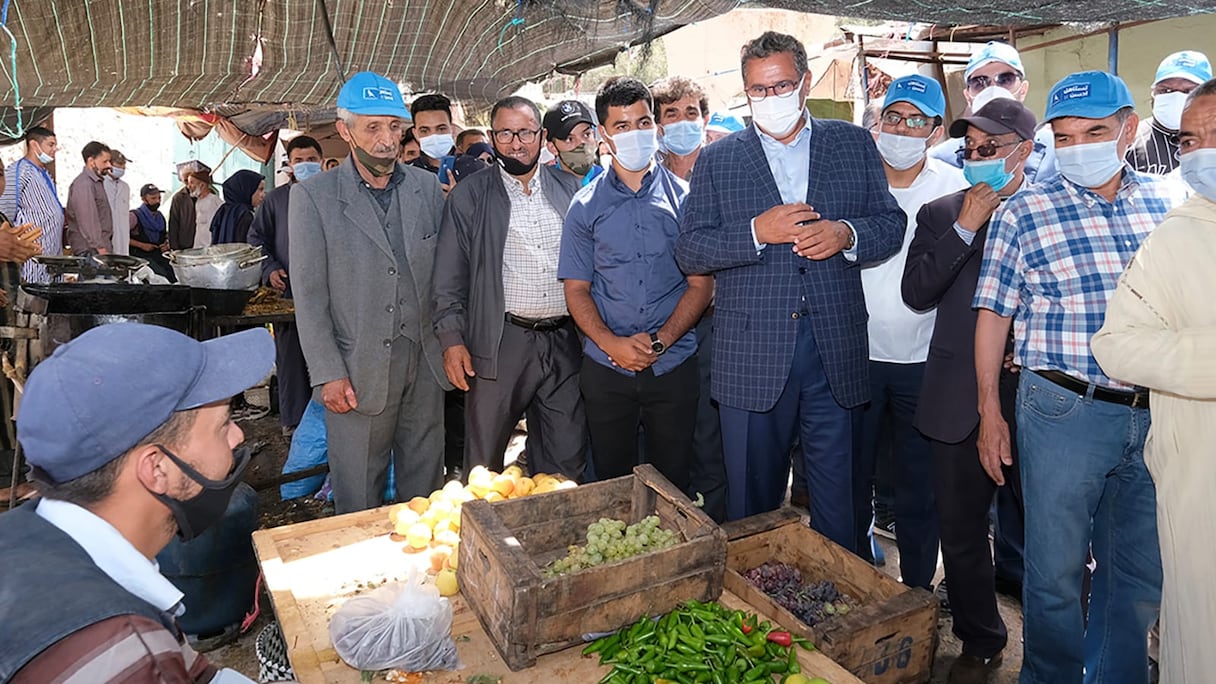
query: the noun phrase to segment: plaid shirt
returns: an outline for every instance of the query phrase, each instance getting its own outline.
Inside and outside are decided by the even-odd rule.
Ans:
[[[1062,178],[1026,189],[1009,199],[992,218],[973,307],[991,310],[1001,316],[1014,317],[1015,362],[1030,370],[1057,370],[1084,381],[1123,391],[1131,387],[1112,380],[1099,367],[1090,350],[1090,340],[1103,324],[1106,307],[1119,278],[1144,239],[1172,207],[1183,202],[1181,185],[1135,172],[1128,168],[1113,203]]]

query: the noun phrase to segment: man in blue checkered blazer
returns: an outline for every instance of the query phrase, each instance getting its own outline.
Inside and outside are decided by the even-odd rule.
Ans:
[[[676,255],[686,273],[713,273],[716,277],[712,394],[720,404],[724,450],[728,476],[728,517],[734,519],[778,508],[784,497],[791,448],[798,437],[808,473],[813,528],[853,551],[852,462],[858,439],[859,407],[868,400],[866,309],[858,265],[890,257],[901,247],[906,218],[891,195],[873,139],[862,129],[843,122],[811,119],[803,104],[811,87],[804,46],[791,36],[768,32],[743,47],[742,70],[754,125],[704,149],[693,173]]]

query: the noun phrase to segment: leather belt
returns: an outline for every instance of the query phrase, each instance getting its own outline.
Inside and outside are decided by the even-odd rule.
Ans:
[[[563,316],[539,319],[531,319],[518,316],[508,312],[504,318],[507,322],[518,327],[539,332],[550,332],[558,330],[566,326],[572,318],[569,316]]]
[[[1101,401],[1124,405],[1134,408],[1149,408],[1149,392],[1144,390],[1138,391],[1124,391],[1114,390],[1095,385],[1093,385],[1093,398]],[[1063,388],[1085,397],[1091,385],[1057,370],[1035,370],[1034,373],[1047,380]]]

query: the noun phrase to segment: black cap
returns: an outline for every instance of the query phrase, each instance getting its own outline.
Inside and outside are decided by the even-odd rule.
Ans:
[[[162,194],[162,191],[158,187],[153,184],[149,183],[142,186],[140,190],[140,196],[143,197],[154,194]]]
[[[575,100],[565,100],[558,103],[544,114],[543,127],[547,132],[550,140],[564,140],[569,137],[576,126],[581,123],[587,123],[594,127],[596,123],[595,116],[589,107],[581,101]]]
[[[949,131],[950,136],[956,138],[965,137],[968,126],[973,126],[992,135],[1015,133],[1024,140],[1034,139],[1037,122],[1035,115],[1019,101],[1009,98],[997,98],[985,105],[977,112],[968,117],[963,117],[952,122]]]

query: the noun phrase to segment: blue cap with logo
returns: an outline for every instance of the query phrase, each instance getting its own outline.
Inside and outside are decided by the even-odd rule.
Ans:
[[[724,133],[734,133],[744,130],[744,125],[742,120],[732,114],[724,112],[713,112],[705,128],[709,130]]]
[[[276,354],[273,340],[265,328],[249,330],[201,342],[168,328],[134,323],[113,323],[94,328],[56,349],[54,353],[35,367],[27,381],[17,420],[17,435],[36,480],[60,485],[94,471],[126,453],[178,412],[228,399],[256,384],[271,372]]]
[[[413,120],[405,105],[399,88],[395,82],[381,75],[366,71],[354,74],[342,87],[338,95],[337,107],[347,110],[357,115],[372,116],[392,116],[408,120]]]
[[[883,104],[884,110],[893,104],[901,102],[910,103],[927,116],[944,116],[946,105],[944,93],[939,83],[934,79],[917,74],[913,74],[895,79],[890,83]]]
[[[1018,50],[1010,44],[997,41],[989,41],[978,51],[972,54],[964,73],[964,80],[970,79],[974,71],[990,63],[997,62],[1007,64],[1020,74],[1025,75],[1025,71]]]
[[[1174,53],[1166,57],[1159,65],[1154,81],[1154,85],[1171,78],[1181,78],[1200,85],[1213,78],[1212,66],[1208,58],[1204,53],[1189,50]]]
[[[1048,122],[1061,117],[1076,117],[1094,119],[1105,118],[1126,107],[1134,107],[1134,101],[1130,92],[1124,81],[1119,77],[1103,71],[1086,71],[1070,74],[1054,85],[1049,94],[1046,114],[1043,121]]]

